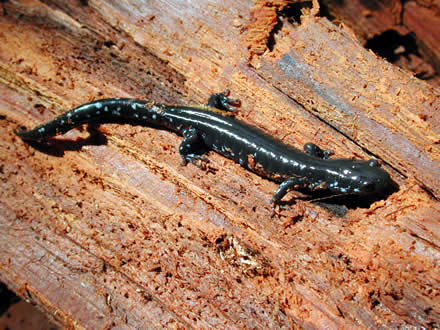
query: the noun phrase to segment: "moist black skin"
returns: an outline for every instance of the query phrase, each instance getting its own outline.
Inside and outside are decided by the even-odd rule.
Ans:
[[[234,118],[229,112],[235,111],[234,105],[238,105],[239,101],[228,98],[229,90],[214,94],[209,98],[208,105],[196,107],[156,104],[141,100],[122,98],[103,99],[81,105],[47,123],[27,131],[23,130],[14,132],[25,141],[34,141],[41,142],[86,123],[127,122],[164,128],[176,132],[184,137],[179,149],[184,165],[190,162],[200,167],[209,160],[202,154],[210,149],[235,161],[245,168],[271,180],[281,183],[271,201],[277,205],[289,190],[304,190],[312,192],[324,190],[334,195],[347,194],[360,196],[379,194],[388,189],[392,183],[388,173],[381,169],[377,161],[373,159],[367,161],[350,159],[328,159],[332,152],[328,150],[323,150],[311,143],[305,143],[303,152],[277,140],[258,129]]]

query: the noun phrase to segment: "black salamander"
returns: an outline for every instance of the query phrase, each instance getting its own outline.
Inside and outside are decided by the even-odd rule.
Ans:
[[[229,91],[211,95],[207,106],[194,107],[156,104],[134,99],[117,98],[98,100],[79,106],[47,123],[30,130],[15,133],[25,141],[43,141],[58,134],[62,134],[85,123],[97,123],[130,121],[134,123],[158,126],[178,133],[184,137],[179,149],[185,166],[189,161],[200,167],[209,160],[202,155],[209,149],[235,161],[245,168],[271,180],[281,183],[270,202],[277,204],[290,189],[312,191],[325,190],[332,194],[370,195],[380,193],[389,187],[391,180],[387,172],[380,168],[378,163],[374,158],[367,161],[351,159],[328,159],[332,151],[324,150],[311,143],[304,145],[304,152],[283,143],[266,134],[260,130],[236,119],[224,111],[234,111],[238,101],[228,98]]]

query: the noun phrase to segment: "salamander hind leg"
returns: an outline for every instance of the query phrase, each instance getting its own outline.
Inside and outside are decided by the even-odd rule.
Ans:
[[[179,152],[182,158],[182,164],[183,166],[190,162],[202,169],[206,168],[205,164],[210,161],[202,154],[206,148],[201,137],[199,135],[196,129],[191,128],[183,131],[184,138],[179,148]]]
[[[309,155],[323,159],[327,159],[331,157],[330,156],[334,154],[334,151],[332,150],[324,150],[319,147],[315,144],[311,143],[306,143],[303,147],[304,151]]]
[[[208,100],[208,106],[211,107],[226,111],[233,112],[237,111],[236,107],[240,106],[240,100],[238,99],[232,99],[228,97],[230,95],[230,91],[231,90],[227,89],[226,90],[220,93],[218,93],[212,94]]]

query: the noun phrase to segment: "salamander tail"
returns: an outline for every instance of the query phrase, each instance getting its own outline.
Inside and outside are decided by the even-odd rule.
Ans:
[[[41,141],[45,139],[45,135],[38,131],[39,127],[37,127],[35,128],[30,130],[22,129],[22,128],[12,131],[23,140],[26,141]]]

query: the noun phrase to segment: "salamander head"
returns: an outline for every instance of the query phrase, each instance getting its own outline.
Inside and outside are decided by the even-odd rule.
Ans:
[[[328,171],[329,177],[328,188],[334,193],[338,193],[360,195],[370,195],[383,193],[385,191],[391,186],[391,180],[388,174],[385,170],[381,169],[379,163],[374,158],[367,161],[346,159],[340,159],[335,161],[335,166],[332,171]]]

